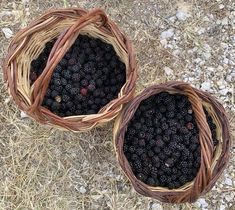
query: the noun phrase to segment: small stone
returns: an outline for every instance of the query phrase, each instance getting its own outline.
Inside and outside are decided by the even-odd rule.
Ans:
[[[187,18],[191,16],[190,12],[191,10],[191,5],[185,2],[181,1],[177,3],[178,8],[177,11],[176,16],[179,21],[183,21],[187,19]]]
[[[226,17],[222,19],[221,22],[222,25],[228,25],[228,18]]]
[[[11,38],[13,35],[13,33],[11,29],[9,28],[2,28],[2,31],[7,39]]]
[[[154,203],[153,205],[152,203],[152,208],[150,209],[155,210],[163,210],[163,208],[161,204]]]
[[[228,95],[226,94],[230,91],[227,89],[223,89],[219,91],[220,94],[226,96],[224,95]]]
[[[219,9],[223,9],[224,7],[223,3],[222,5],[221,3],[219,6]]]
[[[172,69],[168,67],[165,67],[163,68],[165,73],[167,74],[165,75],[172,75],[173,74],[173,70]]]
[[[211,88],[211,84],[208,82],[203,82],[201,85],[201,89],[205,91],[209,91]]]
[[[230,192],[232,193],[227,194],[225,198],[227,202],[228,201],[229,202],[234,200],[235,194],[234,192]]]
[[[9,97],[5,99],[4,103],[7,104],[10,102],[10,97]]]
[[[184,11],[177,11],[176,16],[178,19],[178,20],[183,21],[187,19],[187,18],[191,16],[186,12]]]
[[[22,110],[20,115],[21,119],[28,118],[28,115],[24,112]]]
[[[205,33],[205,28],[199,28],[197,31],[197,32],[200,36],[201,34]]]
[[[232,180],[228,178],[226,178],[224,182],[226,185],[232,186]]]
[[[207,61],[211,56],[211,53],[209,52],[205,52],[204,51],[203,56]]]
[[[207,209],[208,205],[208,203],[204,200],[206,199],[200,198],[200,200],[199,198],[195,204],[200,208],[203,209]]]
[[[160,40],[161,45],[166,46],[168,44],[166,39],[161,39],[163,40]]]
[[[174,34],[174,30],[175,29],[171,28],[167,30],[162,32],[161,35],[161,39],[166,39],[172,37]]]
[[[83,186],[82,186],[79,188],[79,192],[83,194],[86,193],[86,188]]]
[[[219,210],[225,210],[226,208],[226,206],[222,204],[221,203]]]

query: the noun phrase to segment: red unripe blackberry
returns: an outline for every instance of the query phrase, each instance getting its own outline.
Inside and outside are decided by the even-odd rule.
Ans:
[[[82,94],[80,95],[86,96],[88,91],[87,88],[81,88],[80,93]]]

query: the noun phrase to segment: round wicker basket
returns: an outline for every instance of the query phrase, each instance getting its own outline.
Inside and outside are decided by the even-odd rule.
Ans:
[[[89,11],[72,7],[71,9],[61,9],[49,11],[31,23],[27,28],[23,29],[17,33],[11,42],[8,50],[8,54],[5,60],[4,67],[4,77],[11,95],[18,106],[31,117],[43,124],[47,124],[64,129],[75,131],[84,131],[90,129],[99,124],[110,121],[117,116],[122,109],[123,104],[127,103],[132,98],[134,94],[137,75],[136,63],[134,53],[130,41],[106,15],[102,10],[96,9]],[[117,98],[110,102],[100,110],[97,114],[73,116],[63,118],[56,115],[47,109],[41,106],[45,94],[50,81],[51,76],[56,66],[77,38],[79,34],[83,34],[100,39],[112,45],[120,58],[126,66],[126,82],[121,89]],[[57,37],[57,39],[50,53],[45,69],[31,87],[30,82],[29,75],[30,73],[30,65],[32,60],[36,59],[43,50],[45,44]]]
[[[174,81],[163,84],[155,85],[147,88],[132,100],[123,110],[116,120],[114,128],[114,143],[117,156],[120,165],[125,174],[130,181],[137,192],[145,196],[154,198],[164,202],[174,203],[193,202],[201,195],[203,195],[211,189],[223,171],[228,161],[230,143],[229,127],[227,118],[223,106],[214,98],[207,93],[197,89],[193,88],[187,83]],[[149,186],[137,179],[133,173],[129,164],[123,152],[123,148],[124,138],[128,123],[133,116],[141,101],[153,95],[165,91],[172,94],[179,93],[187,95],[194,111],[197,125],[199,129],[199,137],[201,148],[201,165],[197,175],[194,180],[177,189],[169,190],[171,189],[160,187],[153,187]],[[217,127],[217,136],[219,143],[214,150],[211,136],[211,132],[206,120],[206,118],[203,107],[207,110]]]

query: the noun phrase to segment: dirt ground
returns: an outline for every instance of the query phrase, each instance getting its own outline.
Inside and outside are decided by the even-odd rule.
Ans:
[[[115,156],[112,139],[112,128],[113,124],[81,134],[74,134],[70,132],[64,132],[41,125],[24,116],[18,109],[8,95],[4,84],[2,70],[0,73],[0,209],[5,210],[21,209],[46,210],[55,210],[96,209],[107,210],[111,209],[120,210],[176,210],[181,209],[230,210],[235,209],[235,147],[231,148],[229,165],[211,192],[202,197],[196,202],[192,204],[171,205],[161,203],[156,200],[142,197],[135,192],[119,167]],[[137,57],[139,69],[138,91],[151,84],[172,80],[183,80],[214,95],[225,107],[229,117],[233,139],[235,135],[235,106],[234,102],[235,70],[235,2],[231,0],[189,0],[184,2],[175,0],[134,0],[89,0],[85,1],[65,0],[44,1],[34,0],[0,0],[0,62],[2,62],[11,38],[20,28],[24,27],[34,18],[43,13],[46,9],[73,6],[87,8],[102,7],[107,13],[130,38],[133,42]]]

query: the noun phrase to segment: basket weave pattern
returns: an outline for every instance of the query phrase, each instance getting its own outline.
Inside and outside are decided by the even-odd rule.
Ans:
[[[114,128],[114,144],[118,160],[122,169],[127,177],[131,182],[136,191],[142,195],[155,198],[163,202],[177,203],[188,202],[194,202],[199,196],[204,194],[212,188],[224,169],[228,161],[228,157],[230,141],[228,121],[223,106],[207,93],[191,87],[189,84],[182,82],[174,82],[176,81],[152,86],[146,89],[132,100],[124,109],[117,119]],[[132,171],[127,159],[124,154],[123,149],[124,138],[128,123],[133,116],[141,101],[153,95],[164,91],[168,92],[172,94],[176,93],[180,93],[188,96],[190,102],[195,115],[196,122],[199,129],[199,139],[201,147],[201,165],[197,175],[193,181],[184,185],[177,189],[171,190],[161,187],[150,187],[136,178]],[[203,107],[208,111],[217,127],[217,136],[219,143],[214,150],[213,147],[210,128],[207,123],[205,113],[204,115]]]
[[[133,50],[130,41],[106,15],[102,10],[98,9],[88,11],[81,9],[74,8],[70,9],[51,10],[33,22],[26,28],[18,32],[11,42],[9,47],[8,52],[4,65],[4,77],[7,82],[8,88],[12,97],[21,110],[25,111],[29,116],[42,123],[48,124],[65,129],[76,131],[82,131],[90,129],[97,125],[111,120],[116,117],[121,110],[123,105],[133,97],[135,89],[135,85],[137,77],[136,68],[136,64]],[[126,65],[126,82],[119,93],[118,98],[111,101],[96,114],[90,115],[73,116],[63,118],[56,115],[47,109],[41,106],[43,100],[47,90],[54,69],[77,38],[79,34],[83,34],[97,38],[113,45],[116,52],[120,58]],[[49,56],[45,69],[32,86],[30,86],[29,73],[30,75],[30,64],[32,60],[37,58],[42,51],[45,44],[55,38],[57,38]]]

